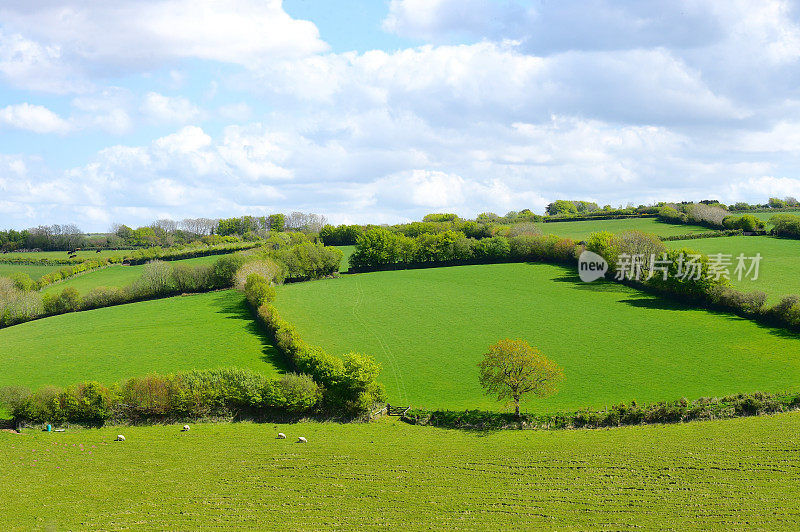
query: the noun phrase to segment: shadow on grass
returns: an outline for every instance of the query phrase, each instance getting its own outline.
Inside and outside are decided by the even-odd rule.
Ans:
[[[274,346],[273,341],[265,326],[258,321],[246,301],[243,294],[232,291],[230,292],[221,292],[214,302],[219,306],[218,312],[225,315],[226,319],[242,320],[246,322],[244,326],[247,332],[259,338],[263,347],[261,360],[275,367],[281,373],[292,371],[283,354]]]
[[[624,293],[634,296],[617,301],[633,307],[643,309],[672,311],[676,312],[685,311],[697,311],[709,313],[730,321],[747,321],[752,323],[769,334],[782,338],[800,340],[800,332],[790,331],[783,327],[770,324],[761,320],[740,316],[729,311],[692,305],[688,303],[666,296],[650,293],[634,287],[630,287],[608,280],[600,280],[589,283],[582,282],[573,267],[559,266],[562,271],[562,275],[552,279],[556,282],[571,284],[574,289],[583,291]]]

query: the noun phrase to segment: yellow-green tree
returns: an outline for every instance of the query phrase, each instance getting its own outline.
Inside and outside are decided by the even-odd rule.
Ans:
[[[480,363],[480,383],[487,394],[497,396],[498,400],[510,400],[514,403],[516,416],[520,417],[520,402],[524,394],[532,393],[537,396],[544,397],[554,394],[564,377],[563,371],[557,364],[546,357],[536,348],[521,340],[504,339],[491,346]]]

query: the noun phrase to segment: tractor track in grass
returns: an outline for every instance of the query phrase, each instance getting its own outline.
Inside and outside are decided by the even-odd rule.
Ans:
[[[408,396],[403,376],[394,354],[391,349],[373,327],[369,326],[357,311],[363,300],[363,288],[359,279],[355,284],[357,294],[355,302],[351,309],[353,316],[362,326],[367,331],[377,340],[382,350],[390,364],[397,389],[400,390],[401,398],[404,404],[408,402]]]

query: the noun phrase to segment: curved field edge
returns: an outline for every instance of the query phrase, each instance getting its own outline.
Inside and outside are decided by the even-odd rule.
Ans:
[[[734,236],[699,240],[666,242],[667,247],[674,249],[688,248],[707,255],[718,254],[730,255],[731,265],[730,269],[732,285],[738,290],[747,291],[759,290],[768,294],[768,304],[776,304],[783,296],[791,294],[800,295],[800,276],[797,271],[800,266],[800,241],[766,236]],[[754,280],[749,276],[743,275],[741,280],[734,274],[737,263],[737,258],[741,253],[746,257],[755,257],[758,253],[762,257],[759,267],[758,278]],[[749,259],[745,264],[750,267]]]
[[[99,381],[107,384],[152,372],[167,373],[185,370],[236,366],[252,369],[268,375],[279,373],[283,367],[283,357],[272,345],[262,328],[256,324],[242,293],[232,290],[147,301],[45,318],[0,330],[0,359],[5,369],[0,376],[0,386],[22,385],[34,388],[44,385],[65,386],[88,380]]]
[[[487,347],[502,337],[524,338],[564,368],[567,377],[559,393],[551,398],[530,400],[525,408],[530,411],[573,411],[585,408],[597,409],[633,400],[643,403],[742,393],[797,390],[800,379],[800,343],[797,336],[727,314],[698,310],[613,283],[582,284],[571,269],[543,264],[500,264],[372,273],[280,287],[275,305],[284,318],[297,326],[304,340],[338,354],[354,350],[372,355],[383,365],[381,380],[386,386],[392,403],[430,409],[499,409],[503,407],[479,388],[477,363]]]
[[[800,446],[800,413],[775,416],[663,426],[630,427],[611,430],[542,432],[506,431],[479,435],[385,421],[367,424],[304,423],[285,425],[240,423],[198,424],[185,433],[176,425],[72,430],[60,434],[26,430],[21,436],[0,431],[0,495],[4,502],[4,526],[11,528],[158,528],[181,529],[211,526],[259,528],[273,524],[291,528],[312,529],[344,527],[495,528],[502,525],[524,528],[628,529],[633,528],[791,528],[800,518],[800,464],[795,457]],[[126,435],[125,443],[112,442],[119,433]],[[308,444],[294,443],[299,435],[308,438]],[[278,431],[287,434],[288,440],[274,439]]]

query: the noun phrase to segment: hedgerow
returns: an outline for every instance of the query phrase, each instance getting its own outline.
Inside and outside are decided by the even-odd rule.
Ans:
[[[548,413],[542,414],[522,413],[520,420],[512,413],[473,410],[459,411],[412,409],[404,415],[403,420],[411,424],[426,425],[444,428],[475,430],[526,429],[565,429],[615,427],[630,425],[677,423],[698,420],[726,419],[730,418],[783,412],[800,409],[800,392],[776,394],[757,393],[732,395],[719,398],[701,398],[690,402],[685,398],[676,401],[639,405],[634,401],[628,404],[618,404],[602,410],[587,410],[565,413]]]
[[[0,405],[8,407],[17,423],[80,423],[92,425],[101,425],[109,421],[120,422],[168,421],[214,417],[281,415],[302,415],[317,411],[321,397],[321,388],[307,375],[291,373],[271,378],[250,370],[238,368],[225,368],[208,370],[195,370],[168,375],[152,374],[107,386],[94,382],[85,382],[64,388],[45,386],[33,392],[19,387],[0,389]]]

